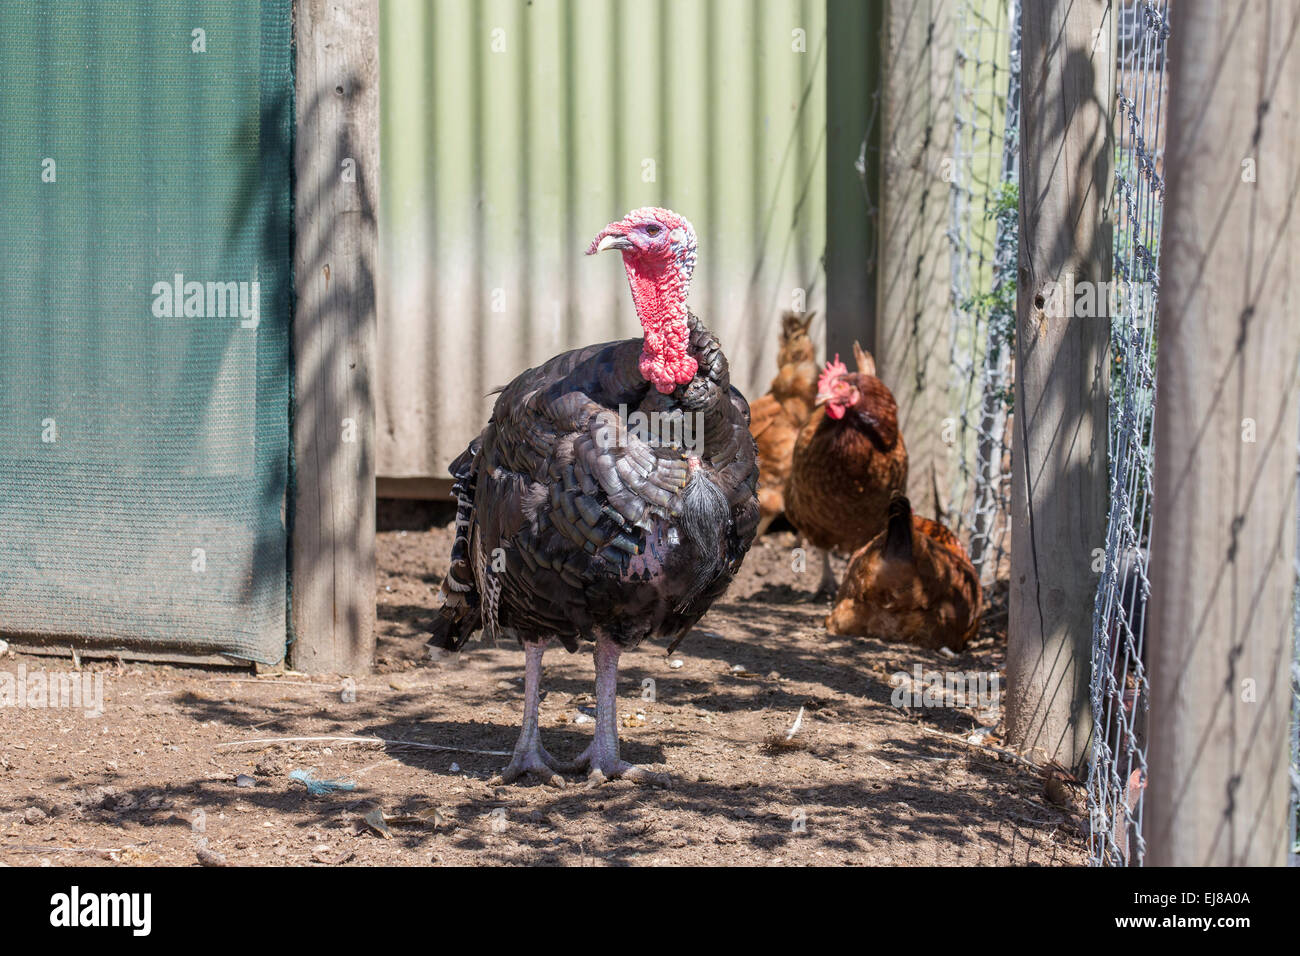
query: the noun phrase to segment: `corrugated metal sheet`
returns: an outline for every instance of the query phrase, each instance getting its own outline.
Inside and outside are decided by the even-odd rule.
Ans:
[[[448,464],[487,420],[491,391],[524,369],[570,347],[640,334],[622,270],[616,260],[585,258],[586,244],[607,222],[642,204],[665,205],[692,219],[700,238],[700,258],[689,304],[723,339],[737,385],[753,398],[773,376],[781,311],[804,289],[807,309],[821,309],[825,220],[826,3],[809,0],[672,0],[634,3],[603,0],[386,0],[382,9],[382,195],[378,389],[378,473],[384,477],[444,477]]]

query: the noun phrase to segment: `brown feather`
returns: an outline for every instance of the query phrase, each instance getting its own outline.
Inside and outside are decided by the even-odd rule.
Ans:
[[[870,636],[934,649],[943,646],[959,652],[977,632],[982,600],[978,578],[963,547],[950,530],[930,519],[912,515],[906,498],[898,497],[891,509],[889,528],[854,554],[825,625],[830,633]],[[906,516],[909,542],[906,550],[898,547],[896,523]]]
[[[789,476],[795,441],[801,428],[812,414],[816,397],[818,370],[814,357],[814,347],[808,331],[815,312],[802,317],[788,310],[782,317],[782,339],[778,359],[779,371],[772,381],[769,391],[751,404],[751,431],[757,443],[760,469],[759,490],[760,523],[758,533],[762,533],[772,521],[784,511],[784,489]]]
[[[800,433],[794,448],[790,477],[785,490],[785,505],[788,518],[813,546],[852,553],[885,529],[891,497],[906,490],[908,465],[905,444],[897,426],[897,405],[887,387],[875,376],[849,372],[842,378],[851,381],[860,394],[855,405],[838,421],[827,414],[825,406],[818,407]]]

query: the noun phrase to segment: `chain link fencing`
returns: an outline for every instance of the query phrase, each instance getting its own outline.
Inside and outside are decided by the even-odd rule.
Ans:
[[[1139,0],[1113,6],[1117,20],[1113,288],[1107,302],[1111,306],[1109,442],[1110,512],[1095,606],[1092,663],[1093,752],[1087,787],[1090,818],[1089,859],[1093,865],[1142,865],[1145,851],[1141,825],[1147,774],[1146,758],[1149,688],[1144,649],[1146,611],[1149,597],[1148,550],[1151,532],[1153,473],[1153,420],[1156,397],[1156,321],[1164,184],[1164,98],[1167,92],[1166,45],[1170,30],[1168,0]]]
[[[1292,709],[1290,782],[1291,786],[1291,836],[1289,852],[1289,866],[1300,866],[1300,443],[1297,447],[1297,508],[1296,527],[1297,555],[1295,563],[1296,582],[1293,591],[1293,628],[1294,650],[1291,674]]]

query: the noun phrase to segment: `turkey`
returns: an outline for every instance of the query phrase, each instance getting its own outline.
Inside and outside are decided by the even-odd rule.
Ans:
[[[451,465],[457,504],[454,542],[430,645],[458,650],[476,629],[520,640],[525,653],[525,699],[521,734],[499,782],[508,783],[528,773],[561,787],[563,772],[586,770],[593,783],[616,776],[667,786],[667,778],[620,759],[616,712],[617,666],[620,654],[652,636],[666,638],[671,651],[733,580],[752,541],[758,521],[756,449],[746,399],[729,382],[728,364],[718,340],[685,306],[696,258],[696,236],[688,220],[666,209],[642,208],[605,227],[586,252],[620,251],[644,337],[571,350],[523,373],[501,390],[485,429]],[[575,761],[565,764],[552,757],[541,744],[538,715],[544,650],[553,640],[573,653],[583,641],[594,642],[597,705],[593,741]]]

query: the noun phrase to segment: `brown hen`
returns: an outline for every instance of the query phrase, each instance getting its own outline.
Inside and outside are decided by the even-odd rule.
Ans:
[[[782,338],[778,359],[779,371],[772,381],[769,391],[751,404],[751,431],[757,443],[760,468],[759,492],[760,522],[757,533],[761,535],[784,510],[784,487],[789,477],[794,447],[799,431],[812,415],[816,399],[818,370],[814,357],[814,347],[808,331],[815,313],[811,312],[801,318],[796,312],[786,311],[782,319]]]
[[[836,597],[836,603],[825,624],[832,634],[869,636],[934,649],[945,647],[959,652],[977,631],[982,599],[978,578],[962,545],[953,533],[935,521],[912,515],[909,500],[899,494],[890,504],[887,528],[854,555]]]
[[[897,405],[888,388],[875,376],[873,358],[854,344],[860,371],[850,373],[838,357],[827,365],[818,382],[817,407],[801,431],[795,445],[790,477],[784,495],[786,515],[806,542],[824,551],[821,592],[831,595],[836,589],[827,551],[851,552],[869,542],[885,528],[891,496],[905,491],[907,480],[907,453],[897,422]]]

